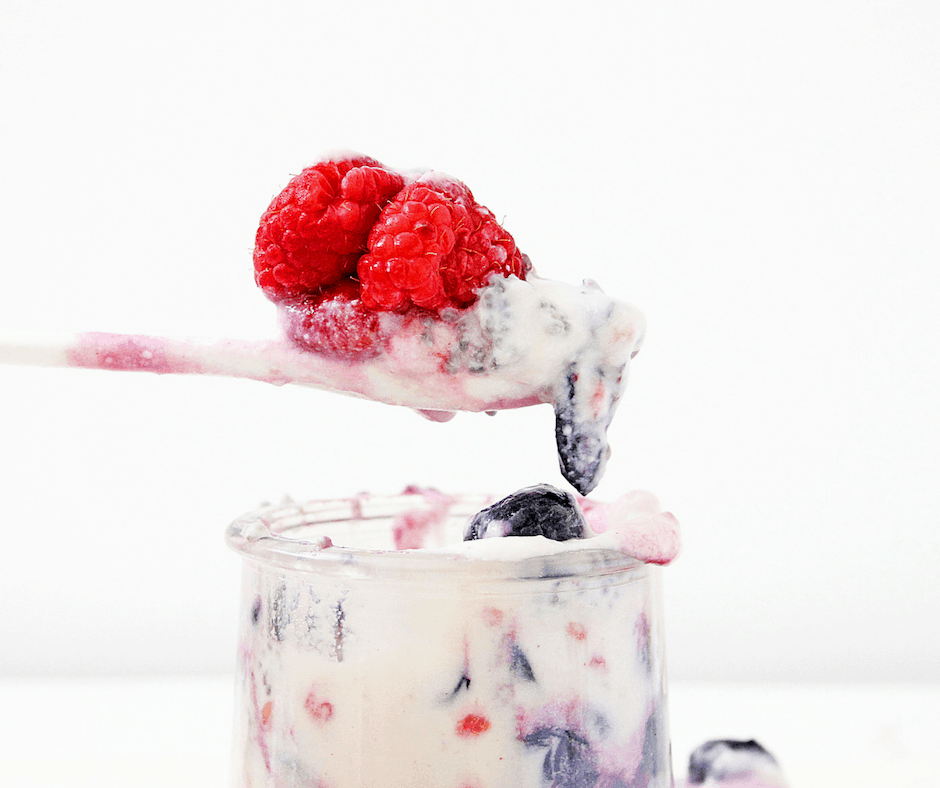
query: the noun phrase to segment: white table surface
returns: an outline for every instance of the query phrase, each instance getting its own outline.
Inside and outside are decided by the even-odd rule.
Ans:
[[[227,786],[233,680],[227,676],[124,679],[0,679],[0,785],[18,788],[147,788],[159,786],[214,788]],[[670,697],[671,728],[677,777],[684,774],[688,753],[709,738],[756,738],[777,756],[794,788],[909,788],[940,785],[940,685],[803,685],[790,686],[672,682]]]

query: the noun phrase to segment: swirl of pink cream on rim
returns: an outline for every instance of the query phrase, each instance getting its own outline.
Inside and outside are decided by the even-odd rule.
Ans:
[[[602,503],[582,497],[578,500],[588,525],[595,535],[609,534],[621,551],[644,562],[665,565],[671,563],[681,550],[681,537],[679,523],[673,514],[662,510],[657,498],[647,491],[630,491],[611,503]]]

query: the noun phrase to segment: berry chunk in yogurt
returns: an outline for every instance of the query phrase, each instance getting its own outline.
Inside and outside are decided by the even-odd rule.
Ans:
[[[716,788],[787,788],[787,782],[774,756],[755,740],[712,740],[704,743],[694,750],[689,759],[688,774],[684,788],[692,788],[696,786],[712,786]]]

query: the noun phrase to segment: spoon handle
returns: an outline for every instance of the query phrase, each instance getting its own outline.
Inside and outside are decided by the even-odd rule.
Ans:
[[[208,341],[151,336],[100,332],[68,333],[41,333],[15,332],[0,335],[0,363],[25,366],[90,368],[120,371],[144,371],[157,373],[210,374],[240,377],[267,378],[273,376],[261,353],[265,343],[234,340]]]
[[[446,411],[463,410],[478,411],[514,408],[550,401],[550,392],[518,385],[505,394],[473,396],[469,389],[479,383],[479,377],[466,373],[455,375],[440,369],[440,360],[426,358],[416,353],[394,362],[381,358],[358,362],[328,357],[301,349],[286,339],[268,340],[219,339],[215,340],[182,339],[148,335],[86,332],[73,334],[42,334],[14,333],[0,334],[0,364],[145,372],[160,374],[199,374],[248,379],[279,385],[290,383],[417,409],[433,420],[446,420]]]
[[[200,374],[252,379],[277,384],[296,382],[304,385],[330,387],[338,371],[320,362],[311,354],[301,351],[285,341],[224,339],[214,340],[187,339],[158,336],[101,332],[65,333],[34,333],[17,332],[0,335],[0,364],[148,372],[159,374]]]
[[[0,335],[0,364],[23,366],[58,367],[70,366],[69,359],[69,349],[75,342],[75,335],[32,332],[5,332]]]

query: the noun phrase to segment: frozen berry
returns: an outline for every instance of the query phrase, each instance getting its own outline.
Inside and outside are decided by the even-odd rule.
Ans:
[[[464,690],[469,690],[471,683],[470,677],[465,673],[464,673],[450,694],[451,699]]]
[[[499,224],[488,209],[478,204],[465,184],[435,173],[430,173],[403,189],[383,210],[368,239],[368,253],[359,260],[358,273],[366,306],[372,309],[404,313],[414,307],[437,312],[447,307],[464,308],[475,302],[478,289],[484,287],[493,275],[525,277],[528,265],[512,238]]]
[[[671,752],[668,726],[664,707],[659,706],[651,712],[645,724],[641,763],[637,774],[660,774],[667,769],[671,770]]]
[[[566,625],[566,633],[572,638],[577,641],[584,641],[587,636],[587,631],[584,625],[578,622],[572,621]]]
[[[361,156],[347,156],[324,161],[302,170],[272,202],[262,217],[256,234],[254,265],[256,282],[270,299],[278,301],[284,298],[312,293],[354,273],[359,259],[366,250],[367,238],[383,206],[404,187],[405,179],[402,175],[386,168],[376,160]]]
[[[304,703],[304,707],[312,719],[319,722],[323,722],[327,721],[332,717],[334,709],[332,704],[328,701],[324,701],[319,698],[314,691],[310,691],[307,696]]]
[[[573,495],[546,484],[542,484],[520,490],[474,515],[467,524],[464,541],[493,537],[510,536],[543,536],[556,541],[580,538],[585,534],[586,525],[583,515]]]
[[[589,742],[582,736],[570,730],[557,728],[540,728],[522,737],[522,742],[528,747],[547,748],[542,770],[545,784],[554,788],[582,788],[595,785],[599,775]]]
[[[374,356],[380,348],[381,336],[379,315],[363,308],[357,281],[350,279],[344,279],[315,295],[307,295],[284,300],[279,305],[281,321],[286,334],[292,340],[306,349],[344,359],[360,359]]]
[[[273,701],[269,700],[261,707],[260,717],[261,729],[265,731],[270,730],[272,722],[273,705]]]
[[[457,735],[464,737],[477,736],[486,732],[491,726],[491,722],[484,716],[479,714],[469,713],[459,721],[456,728]]]
[[[528,657],[518,645],[514,643],[511,647],[510,662],[510,670],[512,674],[528,682],[536,682],[535,675]]]
[[[619,397],[619,388],[606,379],[602,369],[580,370],[577,364],[572,364],[555,390],[555,431],[560,469],[565,479],[584,496],[596,486],[603,474],[610,450],[607,442],[606,433]]]
[[[754,774],[758,774],[762,776],[779,775],[779,768],[774,757],[756,741],[714,740],[705,743],[696,749],[689,758],[689,782],[693,785],[700,785],[708,781],[717,781]]]

